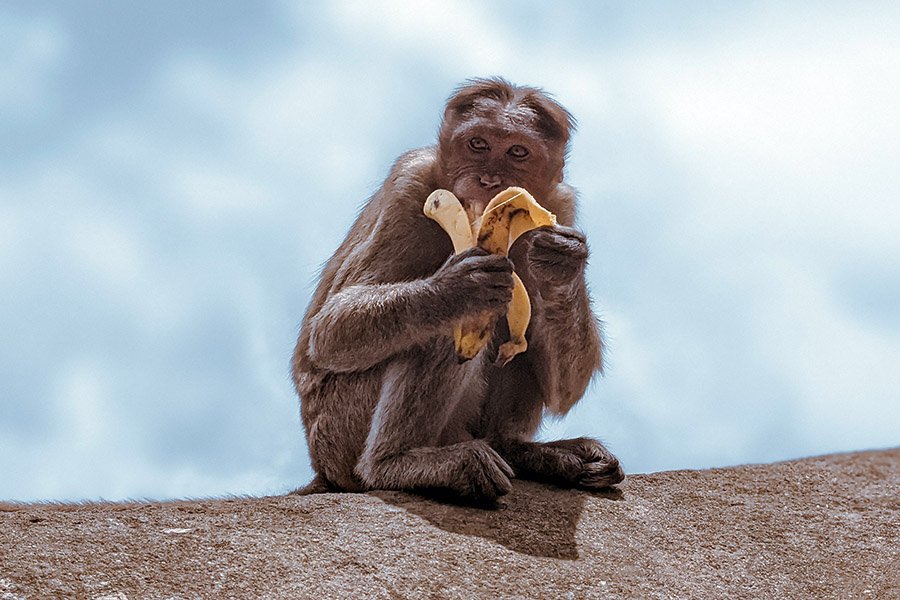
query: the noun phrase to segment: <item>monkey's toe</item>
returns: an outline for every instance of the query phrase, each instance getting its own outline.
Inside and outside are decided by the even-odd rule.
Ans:
[[[585,437],[556,441],[546,443],[547,446],[568,452],[576,456],[586,463],[597,462],[608,462],[616,459],[603,444],[593,438]]]
[[[619,483],[624,480],[625,476],[623,471],[617,459],[613,457],[608,461],[586,463],[583,468],[583,472],[579,478],[577,484],[581,487],[592,489],[598,489],[608,487]]]
[[[512,489],[512,484],[509,478],[498,471],[495,473],[471,473],[469,479],[458,492],[463,496],[479,502],[492,501],[509,493]]]
[[[462,484],[459,490],[460,494],[479,500],[492,500],[509,493],[512,489],[510,478],[514,476],[513,470],[504,459],[485,443],[473,444],[473,451],[467,462]]]

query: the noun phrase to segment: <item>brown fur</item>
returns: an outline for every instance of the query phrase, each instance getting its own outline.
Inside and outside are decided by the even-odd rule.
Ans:
[[[617,461],[599,442],[586,438],[549,443],[531,442],[545,405],[562,414],[580,399],[592,375],[601,368],[602,343],[583,277],[588,251],[583,235],[574,229],[575,191],[563,181],[563,166],[573,119],[562,107],[536,88],[514,86],[501,79],[474,80],[457,90],[447,103],[437,146],[407,152],[397,160],[380,190],[372,197],[325,268],[303,321],[292,367],[316,481],[308,490],[444,489],[467,499],[490,500],[509,491],[512,475],[592,488],[618,483],[623,477]],[[491,345],[473,360],[461,364],[454,353],[451,332],[460,319],[485,311],[504,312],[512,290],[511,261],[476,249],[454,256],[448,236],[421,212],[425,198],[438,187],[453,190],[468,211],[478,215],[493,195],[511,185],[523,186],[559,218],[560,227],[537,229],[513,246],[510,257],[531,295],[533,311],[528,350],[501,370],[492,366],[497,347],[509,335],[501,318]]]

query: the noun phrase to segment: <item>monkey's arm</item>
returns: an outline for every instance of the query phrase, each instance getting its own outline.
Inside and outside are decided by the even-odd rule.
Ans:
[[[328,264],[302,327],[298,351],[307,357],[313,366],[329,371],[344,372],[364,370],[406,349],[420,344],[439,334],[451,334],[453,326],[464,317],[484,311],[503,312],[512,294],[512,265],[505,257],[489,254],[477,248],[454,255],[449,240],[436,223],[424,216],[421,206],[423,195],[421,189],[399,189],[390,182],[373,200],[354,225],[346,241]]]
[[[326,264],[303,321],[295,354],[295,363],[330,371],[349,371],[368,368],[398,350],[401,345],[414,344],[434,334],[436,326],[444,319],[433,302],[426,301],[432,289],[425,281],[438,270],[451,251],[448,243],[441,247],[443,241],[435,225],[421,213],[421,203],[435,184],[430,179],[434,152],[427,148],[410,152],[398,158],[384,184],[363,209],[340,247]]]
[[[529,359],[544,397],[545,405],[557,414],[565,414],[583,395],[592,376],[602,368],[602,342],[599,323],[592,310],[584,275],[584,268],[587,257],[587,246],[583,235],[567,226],[535,231],[526,255],[536,291],[535,306],[536,318],[529,332]]]
[[[308,329],[308,354],[313,364],[326,370],[344,372],[366,369],[406,349],[420,344],[437,335],[450,333],[453,326],[465,317],[484,312],[500,313],[505,310],[512,293],[512,265],[507,258],[488,253],[478,248],[473,248],[462,253],[453,255],[431,276],[410,281],[387,283],[361,283],[350,285],[330,295],[319,310],[303,326]]]
[[[560,289],[542,294],[539,319],[530,343],[533,350],[532,362],[548,408],[554,413],[565,414],[583,395],[594,373],[602,370],[602,344],[598,321],[592,312],[586,287],[582,278],[571,290]]]
[[[447,323],[451,317],[437,300],[434,287],[427,278],[408,282],[352,285],[331,296],[309,323],[309,357],[316,366],[330,371],[343,372],[363,370],[376,364],[406,348],[422,343],[448,327]]]

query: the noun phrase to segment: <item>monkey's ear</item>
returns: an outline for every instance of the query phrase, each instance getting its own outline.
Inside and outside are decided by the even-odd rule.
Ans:
[[[561,105],[539,90],[533,90],[522,99],[522,103],[530,108],[538,117],[537,125],[542,134],[551,140],[567,145],[570,135],[575,129],[577,124],[573,116]]]

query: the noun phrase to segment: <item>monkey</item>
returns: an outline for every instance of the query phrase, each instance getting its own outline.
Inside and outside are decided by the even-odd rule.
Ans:
[[[434,491],[458,500],[490,503],[511,491],[511,478],[518,477],[592,490],[613,486],[625,478],[618,460],[601,442],[587,437],[550,442],[532,441],[547,406],[564,415],[582,396],[594,374],[602,370],[603,345],[599,321],[593,312],[584,274],[589,253],[585,235],[575,228],[576,190],[564,181],[564,168],[575,120],[569,112],[541,88],[515,85],[500,77],[468,80],[454,91],[446,104],[435,145],[406,152],[397,159],[384,182],[363,207],[341,245],[323,267],[317,287],[303,318],[291,366],[315,478],[302,492],[391,490]],[[521,235],[505,258],[476,248],[454,255],[449,237],[421,211],[426,197],[437,188],[453,191],[472,220],[480,215],[495,194],[513,185],[525,188],[546,208],[557,215],[558,224]],[[512,292],[513,267],[524,283],[532,304],[532,319],[527,333],[528,349],[502,368],[493,366],[498,346],[509,336],[504,314]],[[473,359],[461,363],[454,351],[452,330],[462,319],[486,312],[498,315],[492,342]]]

